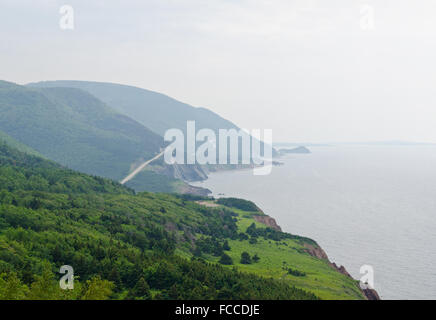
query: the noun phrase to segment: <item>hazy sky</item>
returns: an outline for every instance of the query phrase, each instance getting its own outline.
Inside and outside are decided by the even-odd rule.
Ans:
[[[273,128],[274,141],[303,141],[307,142],[336,141],[400,140],[436,142],[436,2],[432,0],[383,0],[371,1],[349,0],[149,0],[138,1],[80,0],[0,0],[0,78],[22,84],[42,80],[70,79],[104,81],[130,84],[164,93],[189,104],[209,108],[244,128]],[[66,3],[74,8],[75,30],[61,30],[59,8]]]

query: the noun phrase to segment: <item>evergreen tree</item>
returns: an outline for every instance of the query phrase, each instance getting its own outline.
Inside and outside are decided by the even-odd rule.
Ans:
[[[59,284],[55,279],[53,272],[52,272],[50,263],[44,260],[42,274],[35,276],[36,281],[32,283],[29,295],[29,298],[33,300],[56,300],[60,298],[60,293],[61,289],[60,289]]]
[[[219,263],[223,264],[224,265],[232,265],[233,263],[233,262],[230,256],[224,253],[223,253],[219,261]]]
[[[129,293],[128,298],[131,299],[150,300],[152,296],[151,295],[150,288],[148,284],[142,276],[137,282],[134,288]]]
[[[28,292],[28,289],[26,285],[22,284],[20,280],[15,272],[11,272],[8,274],[0,274],[0,300],[20,300],[24,299]]]
[[[223,244],[223,250],[228,251],[232,250],[231,249],[229,245],[228,240],[225,240]]]
[[[250,253],[244,252],[241,255],[241,259],[240,263],[243,264],[250,264],[252,263],[251,258],[249,254]]]
[[[107,300],[111,296],[114,285],[112,282],[106,280],[102,280],[99,275],[91,279],[86,281],[86,286],[84,289],[84,293],[82,297],[83,300]]]
[[[114,266],[111,271],[109,275],[108,280],[109,280],[114,283],[115,287],[116,290],[120,290],[122,287],[122,281],[120,275],[116,266]]]

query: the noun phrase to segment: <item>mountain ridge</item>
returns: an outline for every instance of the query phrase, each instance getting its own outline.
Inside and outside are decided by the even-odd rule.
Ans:
[[[68,87],[79,88],[89,92],[110,106],[114,107],[119,111],[137,120],[150,129],[163,137],[166,130],[170,128],[177,128],[186,131],[186,120],[192,120],[196,121],[198,129],[204,128],[217,129],[239,128],[235,124],[230,121],[225,119],[209,109],[202,107],[196,107],[180,101],[165,94],[134,86],[114,83],[73,80],[56,80],[52,81],[44,81],[26,84],[26,86],[33,87]],[[144,114],[144,108],[148,108],[146,114]]]
[[[123,115],[117,113],[86,92],[81,90],[72,88],[52,89],[42,89],[17,86],[10,88],[0,88],[0,129],[4,132],[18,141],[27,145],[44,155],[71,168],[84,172],[117,179],[121,179],[129,170],[131,163],[140,158],[148,158],[159,151],[163,144],[162,139],[135,121]]]

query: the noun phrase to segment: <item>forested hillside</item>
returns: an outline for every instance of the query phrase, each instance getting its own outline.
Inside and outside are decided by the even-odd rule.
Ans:
[[[81,81],[58,80],[60,81],[46,81],[29,84],[28,87],[54,88],[59,87],[65,87],[78,88],[88,92],[107,104],[122,114],[126,115],[136,120],[159,135],[163,136],[168,129],[176,128],[181,130],[186,133],[187,121],[195,121],[196,129],[199,130],[205,128],[213,130],[218,137],[219,129],[239,129],[237,125],[206,108],[199,107],[195,107],[172,98],[166,95],[137,87],[112,83]],[[209,165],[208,168],[212,170],[220,169],[220,166]],[[236,167],[230,164],[225,167],[230,168]],[[242,147],[238,152],[242,153]],[[272,154],[276,154],[275,149]]]
[[[154,298],[158,299],[177,298],[193,299],[206,298],[265,298],[278,299],[315,298],[311,294],[294,288],[283,282],[229,270],[201,259],[187,259],[176,255],[177,251],[189,253],[194,246],[188,239],[196,233],[220,239],[230,236],[236,231],[231,211],[216,211],[204,208],[175,196],[146,194],[134,195],[132,190],[127,189],[112,181],[67,170],[53,163],[14,150],[1,144],[0,151],[0,298]],[[73,265],[79,283],[71,293],[58,289],[56,272],[60,266],[65,264]]]
[[[76,170],[91,174],[110,178],[118,181],[125,177],[144,161],[149,160],[159,153],[164,145],[163,138],[125,115],[119,113],[85,91],[73,88],[30,88],[3,81],[0,81],[0,140],[28,153],[40,155]],[[191,169],[188,165],[177,171],[184,174],[176,174],[174,169],[159,159],[152,171],[145,172],[137,176],[127,184],[139,191],[164,192],[196,192],[205,194],[205,190],[193,189],[180,179],[192,180],[204,178],[206,174]]]
[[[29,154],[38,156],[43,157],[42,155],[33,149],[28,146],[24,144],[19,142],[5,133],[1,131],[0,132],[0,143],[4,143],[17,149],[18,150]]]
[[[159,135],[164,136],[166,130],[173,128],[178,128],[184,131],[186,130],[186,121],[191,120],[196,121],[198,129],[205,128],[209,128],[213,130],[233,128],[238,128],[235,124],[221,117],[215,113],[205,108],[197,108],[182,102],[176,100],[166,95],[137,87],[112,83],[81,81],[45,81],[31,84],[30,87],[65,87],[78,88],[87,91],[121,113],[133,118],[152,130]]]
[[[309,240],[263,228],[247,229],[247,224],[254,221],[249,213],[223,206],[211,207],[195,202],[197,198],[190,196],[145,193],[137,194],[116,182],[75,172],[43,159],[23,153],[2,144],[0,148],[0,298],[7,299],[25,298],[36,299],[250,299],[312,299],[325,296],[360,298],[357,289],[343,275],[328,268],[324,261],[313,258],[303,250],[304,243]],[[300,269],[325,277],[332,286],[325,291],[323,282],[317,287],[311,274],[307,282],[303,277],[295,281],[272,270],[276,277],[260,271],[269,258],[259,250],[257,264],[240,264],[235,257],[242,250],[257,250],[250,238],[257,238],[257,244],[277,246],[281,242],[293,243],[300,248],[292,254],[304,262]],[[59,290],[59,268],[63,265],[73,265],[76,278],[74,291]],[[270,262],[270,267],[282,270],[281,262]],[[235,269],[233,265],[248,266],[243,273],[241,268]]]
[[[16,140],[30,147],[49,158],[73,169],[118,180],[128,174],[133,163],[142,159],[148,159],[158,153],[163,144],[163,139],[128,117],[119,114],[86,92],[73,88],[33,89],[12,84],[0,88],[0,130],[4,132]]]

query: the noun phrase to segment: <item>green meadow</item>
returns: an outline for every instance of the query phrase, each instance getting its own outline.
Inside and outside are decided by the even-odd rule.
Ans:
[[[249,240],[228,240],[231,250],[225,252],[233,259],[233,265],[225,266],[229,268],[237,267],[241,271],[258,275],[268,278],[274,278],[288,281],[290,285],[312,292],[322,299],[364,299],[363,295],[358,286],[358,282],[338,272],[330,266],[328,261],[316,258],[307,253],[304,246],[306,242],[305,238],[297,239],[288,239],[276,241],[259,237],[256,243],[250,243]],[[231,210],[238,214],[237,219],[238,231],[244,233],[250,225],[254,223],[257,228],[267,228],[264,224],[257,222],[252,216],[264,214],[260,212],[248,212],[238,209],[227,207],[227,209]],[[244,264],[240,263],[241,256],[242,252],[248,252],[252,258],[256,254],[261,259],[257,262],[253,262],[250,264]],[[306,274],[303,276],[295,276],[288,273],[289,268]],[[220,258],[210,255],[206,255],[207,260],[214,262],[218,262]]]

